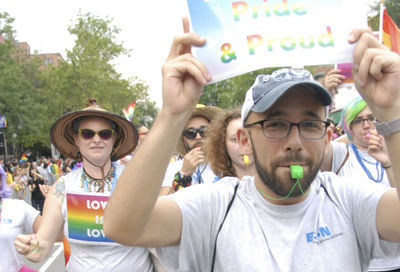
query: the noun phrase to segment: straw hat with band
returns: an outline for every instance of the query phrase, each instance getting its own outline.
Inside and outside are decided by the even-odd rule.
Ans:
[[[53,125],[50,133],[51,141],[56,148],[62,155],[78,160],[82,159],[79,150],[79,149],[75,144],[73,136],[75,133],[73,129],[73,122],[79,118],[83,117],[100,117],[114,122],[116,126],[115,128],[116,139],[111,156],[111,160],[115,161],[132,152],[136,147],[138,140],[138,133],[135,127],[131,122],[116,114],[107,111],[96,104],[95,104],[80,110],[67,113],[58,119]]]
[[[197,104],[190,118],[196,117],[200,116],[206,119],[210,122],[218,115],[222,113],[221,109],[215,106],[206,106],[202,104]],[[186,148],[182,133],[181,135],[177,145],[177,151],[182,157],[188,153],[190,151]]]

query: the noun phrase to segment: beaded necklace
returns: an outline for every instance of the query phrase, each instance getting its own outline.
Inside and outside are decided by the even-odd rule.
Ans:
[[[81,176],[81,182],[85,192],[102,192],[107,191],[112,192],[116,184],[117,176],[116,178],[115,170],[115,166],[113,162],[111,165],[112,166],[110,170],[106,176],[105,175],[104,189],[103,186],[103,180],[101,179],[95,179],[89,176],[86,172],[84,168],[83,169]]]
[[[363,158],[361,154],[359,154],[357,147],[353,144],[351,144],[351,146],[356,156],[357,160],[369,178],[370,179],[377,183],[378,183],[382,182],[384,174],[384,169],[380,162],[378,161],[376,161],[376,163],[371,162]],[[376,169],[377,173],[377,179],[374,178],[371,173],[366,166],[365,167],[364,161],[370,164],[375,164]]]

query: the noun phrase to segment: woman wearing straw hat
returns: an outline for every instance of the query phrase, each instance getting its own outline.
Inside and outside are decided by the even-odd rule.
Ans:
[[[126,247],[116,243],[105,236],[102,228],[103,212],[109,196],[113,190],[123,167],[113,162],[134,151],[138,138],[137,130],[130,122],[119,116],[103,109],[96,104],[93,98],[88,107],[82,110],[67,113],[56,121],[51,130],[51,141],[64,156],[82,161],[83,167],[75,170],[60,178],[52,188],[46,199],[45,204],[42,223],[36,235],[19,235],[15,241],[15,246],[20,254],[26,255],[28,259],[35,262],[43,260],[50,252],[53,244],[59,235],[63,231],[69,242],[71,249],[71,255],[67,264],[67,271],[152,271],[153,267],[147,249],[135,247]]]

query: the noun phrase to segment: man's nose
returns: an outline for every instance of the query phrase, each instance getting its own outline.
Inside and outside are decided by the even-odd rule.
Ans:
[[[302,141],[298,126],[292,126],[288,136],[286,137],[285,142],[285,150],[298,151],[302,149]]]

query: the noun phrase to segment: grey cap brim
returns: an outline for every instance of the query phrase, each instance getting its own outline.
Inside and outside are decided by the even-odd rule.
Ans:
[[[291,81],[283,83],[275,87],[256,101],[251,110],[255,112],[263,112],[267,110],[277,102],[285,93],[291,89],[296,86],[302,85],[310,87],[320,98],[323,106],[329,106],[332,102],[332,98],[329,92],[320,84],[316,82],[307,81],[303,80],[297,81]]]

